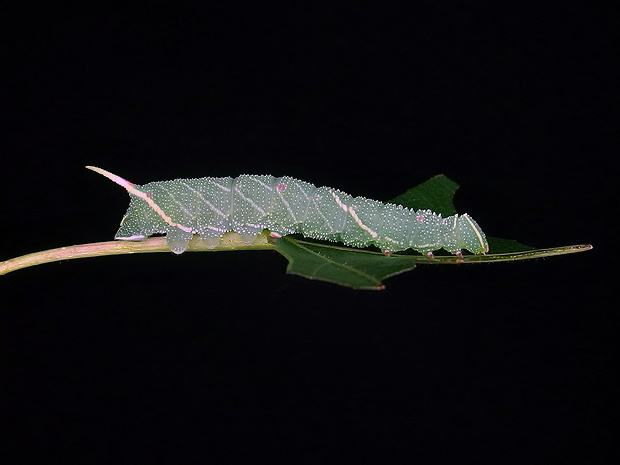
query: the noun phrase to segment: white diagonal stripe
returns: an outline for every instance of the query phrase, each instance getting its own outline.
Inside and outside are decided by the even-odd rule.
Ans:
[[[250,179],[259,184],[268,190],[272,192],[273,188],[267,184],[263,182],[263,181],[256,177],[251,177]]]
[[[264,210],[251,199],[243,195],[243,194],[240,189],[238,183],[235,187],[235,190],[240,197],[249,204],[262,215],[265,216],[266,214]]]
[[[185,207],[182,203],[178,201],[174,195],[167,189],[164,186],[160,186],[162,190],[164,190],[171,198],[180,208],[180,209],[192,218],[195,216],[188,210]]]
[[[276,192],[280,198],[282,202],[286,208],[287,211],[291,217],[294,224],[297,223],[297,219],[295,217],[294,213],[291,208],[289,203],[288,202],[283,196],[283,191],[276,190]]]
[[[224,217],[226,219],[227,215],[217,208],[208,200],[203,196],[201,192],[193,188],[186,183],[181,181],[181,185],[182,184],[197,195],[208,207],[218,215]]]
[[[231,189],[218,183],[213,179],[208,179],[208,183],[209,182],[215,185],[221,189],[227,192],[230,192]]]

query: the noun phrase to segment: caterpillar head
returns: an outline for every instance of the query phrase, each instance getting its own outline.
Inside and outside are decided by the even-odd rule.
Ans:
[[[483,254],[489,251],[489,247],[485,235],[476,222],[467,214],[459,215],[458,222],[458,230],[459,246],[475,254]]]

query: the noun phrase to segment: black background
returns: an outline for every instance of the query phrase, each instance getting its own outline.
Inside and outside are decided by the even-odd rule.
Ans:
[[[426,266],[388,280],[385,292],[360,292],[284,274],[285,260],[275,252],[152,254],[68,261],[34,267],[1,277],[3,418],[8,428],[6,455],[30,463],[105,462],[226,463],[356,463],[365,458],[375,463],[563,463],[584,458],[591,464],[613,463],[612,380],[618,372],[610,345],[615,328],[610,275],[602,271],[618,251],[611,244],[614,186],[611,105],[615,98],[611,28],[601,7],[573,2],[538,2],[531,7],[424,1],[398,5],[351,3],[321,8],[294,1],[274,8],[255,1],[222,7],[202,2],[189,6],[14,7],[0,18],[3,62],[0,208],[2,213],[1,260],[49,248],[111,239],[127,206],[127,193],[83,166],[98,165],[137,183],[186,177],[256,174],[286,175],[384,201],[440,172],[460,183],[456,208],[475,217],[488,235],[544,247],[592,242],[596,249],[586,253],[518,263],[445,267]]]

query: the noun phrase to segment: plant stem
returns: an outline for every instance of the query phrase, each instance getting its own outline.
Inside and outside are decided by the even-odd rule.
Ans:
[[[164,237],[152,237],[142,241],[111,241],[69,246],[37,252],[10,259],[0,263],[0,276],[26,267],[63,260],[124,254],[163,252],[171,253]],[[268,241],[269,235],[263,232],[250,244],[244,243],[238,233],[227,233],[222,237],[218,246],[211,248],[204,244],[199,236],[194,236],[190,242],[187,251],[210,251],[214,252],[221,251],[248,250],[272,250],[276,247]]]

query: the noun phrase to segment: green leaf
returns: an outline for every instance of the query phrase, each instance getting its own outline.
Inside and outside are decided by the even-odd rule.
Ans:
[[[311,279],[326,281],[355,289],[372,290],[380,290],[384,288],[382,280],[388,277],[413,269],[417,257],[405,255],[387,257],[383,254],[362,249],[356,249],[335,245],[316,243],[296,239],[290,236],[285,236],[276,241],[276,250],[287,258],[289,262],[287,273],[296,274]]]
[[[591,250],[592,246],[588,244],[582,244],[578,245],[573,245],[542,249],[537,249],[523,245],[519,251],[517,246],[514,251],[503,251],[500,253],[489,253],[482,255],[465,255],[461,258],[454,255],[436,255],[432,258],[421,255],[411,255],[415,264],[444,264],[485,263],[531,259],[561,255]],[[515,244],[522,245],[515,241],[508,241]]]
[[[536,249],[522,245],[515,241],[509,241],[515,250],[483,255],[466,255],[461,258],[454,255],[438,255],[433,258],[419,254],[394,254],[388,257],[379,252],[321,243],[316,243],[286,235],[276,241],[276,250],[288,259],[287,273],[324,281],[359,290],[381,290],[385,288],[384,279],[413,269],[419,264],[439,265],[444,264],[486,263],[540,258],[591,250],[592,246],[588,244],[567,246],[543,249]]]
[[[489,244],[489,250],[495,253],[502,253],[523,252],[528,251],[535,250],[535,247],[530,246],[522,244],[515,240],[511,239],[505,239],[490,237],[486,237]]]
[[[437,175],[424,182],[389,201],[391,203],[399,204],[416,210],[423,209],[429,209],[444,216],[450,216],[457,213],[453,203],[453,198],[456,191],[459,187],[457,183],[442,175]]]

